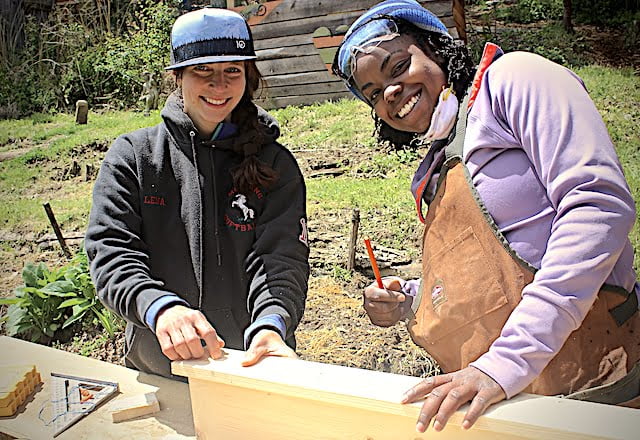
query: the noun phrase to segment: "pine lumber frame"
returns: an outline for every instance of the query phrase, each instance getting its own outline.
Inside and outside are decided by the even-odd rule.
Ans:
[[[432,438],[434,433],[431,429],[425,434],[418,434],[414,428],[422,403],[399,405],[401,393],[420,381],[419,378],[299,360],[270,357],[249,368],[241,367],[242,352],[225,348],[225,358],[217,359],[172,362],[172,373],[188,377],[196,433],[199,439],[236,439],[259,438],[264,440],[339,439],[412,440]],[[462,438],[473,440],[528,439],[633,439],[640,430],[640,410],[552,397],[522,395],[495,405],[467,432],[461,428],[465,407],[456,413],[443,431],[437,435],[439,440]]]

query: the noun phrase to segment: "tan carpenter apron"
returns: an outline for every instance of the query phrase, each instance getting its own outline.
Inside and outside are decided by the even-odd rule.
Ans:
[[[447,149],[447,158],[442,168],[438,190],[426,214],[423,244],[423,276],[421,289],[413,307],[414,315],[407,323],[414,342],[427,350],[445,373],[462,369],[486,352],[501,330],[515,306],[519,303],[524,286],[532,282],[535,269],[513,252],[482,204],[466,168],[460,161],[464,128],[464,120],[456,130],[463,133]],[[580,327],[570,335],[563,347],[541,374],[524,392],[547,395],[568,394],[624,379],[640,358],[640,315],[637,311],[637,295],[619,288],[603,286],[593,306]],[[639,395],[637,379],[635,392],[607,403],[619,403]],[[587,394],[574,397],[600,401]]]

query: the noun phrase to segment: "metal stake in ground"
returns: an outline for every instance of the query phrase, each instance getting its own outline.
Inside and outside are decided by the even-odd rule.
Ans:
[[[58,224],[49,203],[48,202],[43,204],[45,210],[49,220],[53,228],[58,241],[65,255],[69,260],[72,259],[72,254],[67,246]]]

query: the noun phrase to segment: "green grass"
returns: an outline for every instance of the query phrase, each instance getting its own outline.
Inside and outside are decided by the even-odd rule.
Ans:
[[[76,124],[74,116],[65,114],[48,115],[40,114],[33,115],[29,118],[17,120],[0,120],[0,151],[6,151],[8,147],[19,142],[28,143],[39,145],[41,150],[45,150],[45,157],[47,152],[54,153],[62,152],[69,147],[87,144],[93,141],[115,138],[119,134],[128,132],[146,126],[160,122],[159,112],[153,112],[151,117],[144,117],[141,112],[116,111],[103,113],[89,113],[87,125]]]
[[[589,66],[575,70],[584,81],[608,129],[611,138],[615,146],[628,183],[638,209],[640,210],[640,132],[638,128],[640,124],[640,78],[630,69],[614,69],[597,66]],[[640,220],[638,216],[634,227],[630,234],[630,239],[635,251],[635,268],[640,274]]]
[[[280,141],[294,150],[305,149],[324,149],[347,146],[354,147],[371,147],[375,145],[375,140],[372,136],[374,128],[369,108],[362,102],[351,99],[336,101],[303,107],[293,106],[269,112],[279,121],[282,133]]]
[[[119,135],[160,121],[159,112],[153,112],[151,117],[145,117],[139,112],[118,111],[99,114],[89,113],[89,124],[77,125],[73,115],[34,115],[29,119],[0,121],[0,152],[5,152],[18,148],[31,148],[27,152],[13,159],[0,162],[0,228],[17,232],[33,231],[40,234],[51,229],[42,204],[49,201],[62,228],[68,230],[82,230],[85,226],[90,204],[91,184],[77,178],[68,180],[61,177],[76,159],[81,166],[88,163],[98,167],[103,153],[86,151],[101,143],[108,145]]]
[[[372,138],[373,124],[368,107],[357,100],[342,100],[334,103],[326,103],[303,107],[290,107],[270,112],[279,120],[282,132],[281,142],[293,151],[317,150],[331,158],[331,149],[351,148],[362,152],[359,163],[350,164],[346,174],[339,177],[307,179],[310,224],[316,218],[323,218],[336,212],[349,218],[352,209],[358,207],[361,213],[361,231],[387,246],[405,248],[407,237],[414,238],[419,229],[409,188],[410,180],[420,158],[404,151],[398,154],[385,153]],[[17,158],[0,163],[0,228],[7,231],[22,232],[51,232],[42,205],[49,201],[63,230],[84,230],[91,201],[91,182],[85,182],[80,176],[60,181],[60,176],[73,160],[98,165],[104,153],[92,148],[97,144],[109,145],[119,134],[157,123],[160,119],[158,111],[146,118],[137,112],[109,112],[102,114],[89,114],[89,125],[75,125],[72,115],[38,115],[22,120],[0,121],[0,152],[24,145],[36,146],[34,150]],[[631,70],[590,66],[575,69],[585,82],[608,128],[616,147],[635,200],[640,203],[640,135],[637,129],[640,122],[640,90],[638,77]],[[640,260],[640,225],[636,224],[630,237],[636,251],[636,269]],[[350,223],[346,221],[339,227],[340,233],[349,234]]]
[[[408,170],[401,170],[398,174],[388,178],[354,178],[348,177],[313,179],[307,181],[307,188],[309,199],[320,204],[323,210],[330,210],[356,207],[365,210],[379,209],[400,204],[406,204],[411,203],[411,196],[409,190],[410,174]]]
[[[360,235],[369,236],[379,244],[398,249],[406,249],[415,253],[414,257],[418,257],[415,246],[407,246],[408,240],[417,245],[417,233],[421,230],[414,208],[414,202],[409,189],[413,167],[408,165],[384,178],[356,178],[345,176],[335,178],[307,179],[307,185],[309,222],[312,228],[316,218],[325,218],[340,212],[343,219],[350,219],[352,210],[357,207],[360,212]],[[346,220],[339,223],[338,231],[346,236],[350,234],[351,223]]]

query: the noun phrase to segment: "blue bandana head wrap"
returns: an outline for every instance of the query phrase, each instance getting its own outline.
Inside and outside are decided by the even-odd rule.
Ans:
[[[408,22],[423,30],[434,32],[451,37],[445,25],[440,21],[436,15],[425,9],[416,0],[386,0],[369,9],[352,24],[347,33],[336,54],[333,65],[333,70],[345,83],[347,87],[355,96],[363,101],[368,102],[353,83],[353,68],[356,56],[365,46],[380,41],[383,36],[399,35],[395,19],[400,19]]]

